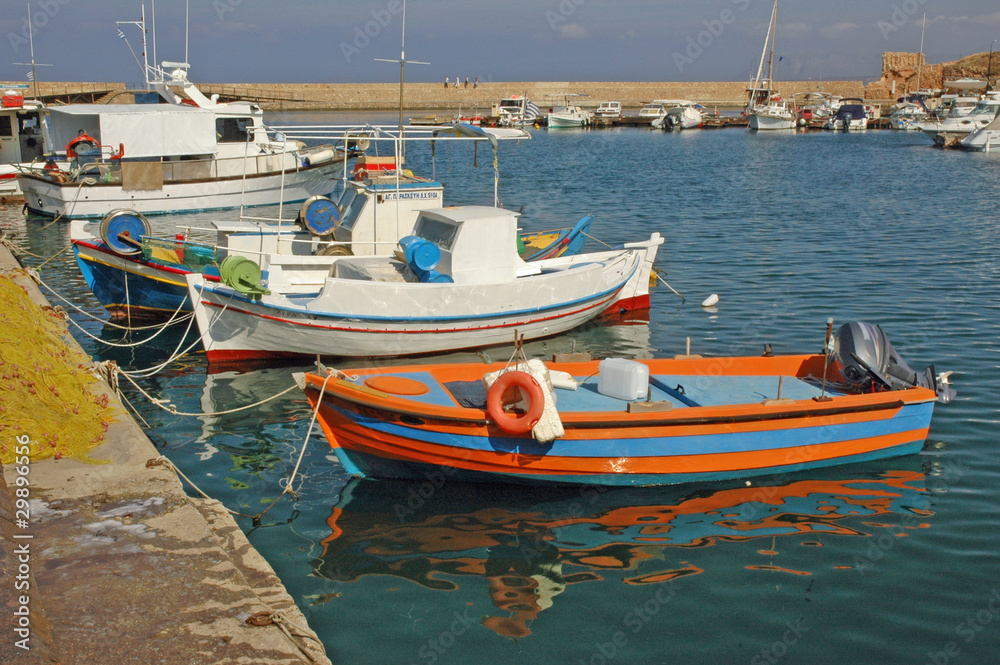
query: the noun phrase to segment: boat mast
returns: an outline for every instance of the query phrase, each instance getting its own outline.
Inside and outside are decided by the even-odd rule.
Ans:
[[[769,30],[769,35],[771,47],[768,56],[768,84],[769,94],[772,90],[773,86],[773,60],[776,38],[776,21],[778,6],[778,0],[775,0],[771,20],[771,26]]]
[[[765,60],[768,56],[769,46],[772,42],[772,31],[775,26],[775,20],[778,0],[775,0],[775,4],[772,13],[772,15],[762,52],[756,76],[752,88],[748,108],[751,109],[757,104],[757,92],[760,88]],[[768,79],[768,87],[770,87],[770,79]],[[769,60],[769,70],[771,65]],[[771,51],[773,55],[773,46]]]
[[[924,45],[924,37],[926,25],[926,11],[923,16],[923,22],[921,35],[920,50],[918,58],[918,68],[917,75],[916,92],[919,93],[920,87]]]

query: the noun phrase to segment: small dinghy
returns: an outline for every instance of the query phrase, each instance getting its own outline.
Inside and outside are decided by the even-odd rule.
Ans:
[[[299,376],[333,450],[348,471],[357,476],[423,479],[433,472],[463,481],[616,485],[652,485],[732,479],[866,461],[918,452],[926,439],[935,401],[946,403],[954,396],[947,374],[936,375],[933,366],[917,373],[897,354],[879,327],[853,321],[841,327],[826,354],[719,358],[684,357],[637,361],[623,359],[545,364],[538,360],[504,364],[444,364],[362,369],[353,377],[337,371]]]

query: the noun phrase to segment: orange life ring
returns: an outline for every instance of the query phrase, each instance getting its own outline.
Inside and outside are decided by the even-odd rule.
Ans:
[[[528,373],[521,371],[509,371],[499,376],[487,393],[487,413],[501,429],[510,434],[524,434],[530,431],[542,416],[544,407],[544,393],[538,381]],[[503,398],[508,389],[513,387],[520,389],[527,397],[529,404],[527,411],[523,415],[513,418],[506,413],[503,408]]]

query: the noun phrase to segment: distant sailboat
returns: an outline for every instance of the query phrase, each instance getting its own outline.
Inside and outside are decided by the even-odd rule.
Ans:
[[[774,43],[776,35],[778,0],[775,0],[770,22],[757,74],[750,89],[746,111],[749,121],[750,130],[774,130],[793,129],[796,123],[793,113],[773,88]],[[767,77],[764,77],[765,58],[767,62]]]

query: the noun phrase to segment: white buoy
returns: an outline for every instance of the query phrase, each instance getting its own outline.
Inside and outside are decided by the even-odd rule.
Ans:
[[[713,307],[718,304],[719,300],[719,296],[713,293],[703,302],[701,306],[705,308]]]

